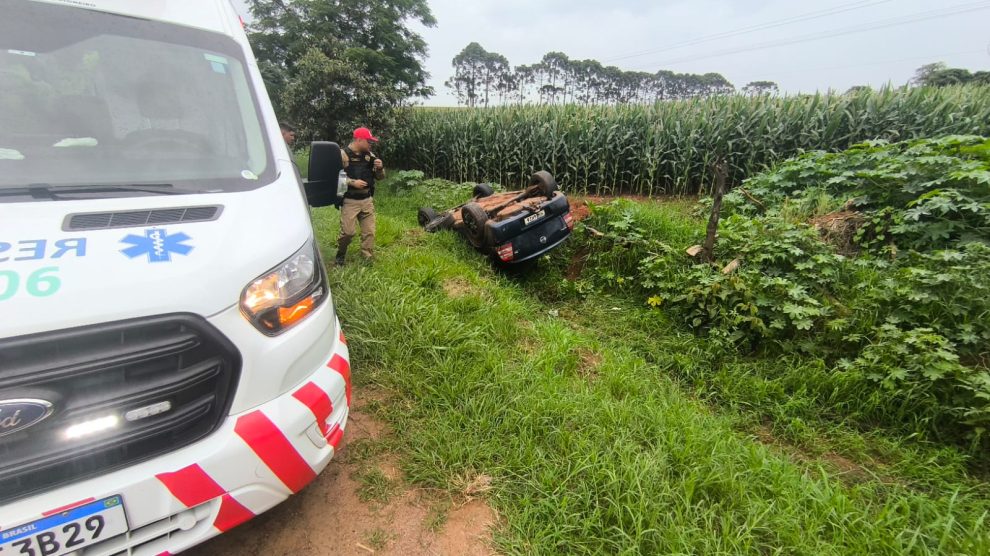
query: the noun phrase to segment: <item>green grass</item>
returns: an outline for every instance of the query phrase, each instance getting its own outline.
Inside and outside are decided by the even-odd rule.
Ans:
[[[388,544],[392,539],[394,535],[381,528],[376,528],[368,534],[366,539],[369,547],[375,550],[382,550],[386,548]]]
[[[502,518],[494,540],[499,551],[511,554],[890,554],[913,553],[978,554],[990,552],[986,520],[990,497],[984,484],[971,477],[966,457],[951,447],[920,443],[885,430],[861,431],[829,416],[816,416],[814,401],[777,378],[816,370],[800,359],[746,360],[708,351],[703,339],[683,332],[657,314],[605,295],[582,301],[540,295],[557,276],[553,259],[523,273],[499,273],[452,234],[425,235],[415,229],[415,207],[424,199],[416,194],[392,195],[386,183],[378,197],[379,246],[376,263],[329,270],[334,298],[350,344],[358,397],[368,384],[383,388],[393,397],[374,408],[402,433],[396,441],[406,475],[414,484],[456,491],[466,477],[485,474],[495,478],[488,499]],[[314,222],[326,254],[332,253],[338,225],[335,209],[314,210]],[[657,222],[678,233],[677,206],[658,211]],[[448,297],[443,285],[454,279],[473,286],[463,295]],[[854,463],[858,471],[850,472],[837,455]]]
[[[392,480],[378,467],[371,466],[357,472],[357,478],[360,485],[357,492],[360,499],[365,502],[375,501],[381,503],[387,503],[391,497],[395,490],[396,486]]]

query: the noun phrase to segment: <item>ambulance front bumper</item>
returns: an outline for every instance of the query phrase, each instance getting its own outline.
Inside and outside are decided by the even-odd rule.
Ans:
[[[338,324],[332,337],[323,341],[333,344],[328,355],[304,378],[281,395],[261,405],[230,415],[213,434],[198,442],[154,459],[11,503],[0,509],[0,533],[106,498],[121,496],[129,530],[83,549],[84,556],[108,556],[122,553],[136,556],[174,554],[198,544],[232,528],[277,505],[309,484],[328,465],[344,435],[351,395],[350,368],[347,345]]]

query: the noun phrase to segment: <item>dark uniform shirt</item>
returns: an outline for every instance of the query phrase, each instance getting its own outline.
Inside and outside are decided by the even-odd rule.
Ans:
[[[342,151],[342,160],[348,179],[348,189],[344,196],[345,199],[366,199],[374,196],[376,178],[384,179],[384,171],[374,167],[377,156],[373,153],[357,153],[349,147],[345,147]],[[358,188],[353,185],[354,180],[364,180],[367,184],[366,188]]]

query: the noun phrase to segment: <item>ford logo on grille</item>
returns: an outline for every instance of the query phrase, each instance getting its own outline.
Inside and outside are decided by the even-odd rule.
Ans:
[[[54,409],[49,401],[35,399],[9,399],[0,401],[0,437],[14,433],[36,424],[51,415]]]

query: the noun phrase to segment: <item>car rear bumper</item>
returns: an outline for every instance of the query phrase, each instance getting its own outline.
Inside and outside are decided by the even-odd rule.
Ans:
[[[512,243],[513,258],[509,261],[502,261],[507,264],[519,264],[540,257],[561,244],[570,236],[571,230],[562,216],[547,219],[544,223],[522,232],[517,236],[509,238],[501,243],[494,246],[494,253],[497,258],[499,247],[507,243]]]
[[[0,508],[0,532],[96,500],[116,495],[122,496],[129,531],[85,549],[85,556],[124,554],[153,556],[177,553],[228,530],[277,505],[312,481],[327,466],[342,438],[348,415],[351,393],[349,356],[342,332],[326,339],[330,354],[298,384],[272,401],[229,416],[213,434],[194,444],[138,464],[17,501]]]
[[[526,255],[521,258],[511,261],[507,264],[514,264],[523,263],[540,257],[562,244],[569,238],[569,234],[568,234],[558,240],[554,243],[539,251]]]

